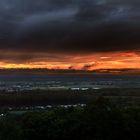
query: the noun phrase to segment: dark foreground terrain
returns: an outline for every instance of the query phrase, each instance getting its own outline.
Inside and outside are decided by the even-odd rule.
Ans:
[[[13,114],[9,112],[4,112],[6,113],[1,112],[0,119],[0,140],[69,140],[73,139],[82,140],[116,140],[120,139],[129,140],[136,140],[140,138],[140,106],[136,105],[132,105],[128,106],[126,105],[122,106],[117,104],[108,99],[103,97],[100,97],[91,103],[84,107],[73,107],[65,108],[59,107],[49,111],[32,111],[21,114]]]
[[[60,140],[58,139],[65,140],[77,139],[82,140],[116,140],[121,139],[132,140],[136,140],[140,138],[140,89],[124,88],[126,89],[117,88],[112,89],[108,89],[88,90],[84,91],[80,90],[72,91],[74,90],[61,90],[57,91],[47,90],[21,91],[16,92],[12,93],[2,92],[0,94],[0,140]]]
[[[84,90],[41,90],[23,91],[19,91],[11,93],[6,92],[2,91],[0,93],[0,108],[8,109],[9,108],[24,108],[28,107],[45,106],[49,105],[53,106],[64,105],[85,104],[86,104],[95,100],[99,97],[101,96],[109,99],[116,104],[127,105],[140,105],[140,88],[111,88],[113,89],[109,88],[110,89],[104,88],[106,89],[91,89],[83,91]]]

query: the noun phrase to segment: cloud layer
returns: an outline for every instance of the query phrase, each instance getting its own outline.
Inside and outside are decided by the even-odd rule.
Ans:
[[[0,0],[0,50],[11,50],[29,52],[43,52],[50,53],[54,52],[63,53],[77,53],[106,52],[115,51],[136,50],[140,50],[140,8],[139,10],[140,4],[139,0],[38,0]]]

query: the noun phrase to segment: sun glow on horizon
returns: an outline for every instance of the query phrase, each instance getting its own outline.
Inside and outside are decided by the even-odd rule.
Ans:
[[[48,60],[48,56],[44,54],[43,57],[44,58],[38,58],[36,57],[31,59],[27,61],[18,61],[18,57],[17,56],[17,61],[13,61],[3,60],[0,61],[0,68],[6,69],[17,68],[28,68],[30,69],[35,68],[39,68],[58,69],[67,69],[86,70],[105,69],[122,69],[127,68],[136,69],[140,69],[140,54],[137,52],[115,52],[113,53],[96,53],[88,55],[65,55],[61,56],[57,55],[56,56],[49,59]],[[16,54],[11,54],[12,56]],[[42,56],[42,54],[38,54],[41,56]]]

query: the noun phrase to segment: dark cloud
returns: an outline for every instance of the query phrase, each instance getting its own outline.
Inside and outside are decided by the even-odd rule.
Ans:
[[[139,10],[140,2],[137,0],[38,0],[0,0],[0,49],[9,49],[21,51],[40,52],[53,52],[74,53],[81,52],[79,53],[100,52],[110,51],[131,50],[140,50],[140,8]]]
[[[68,68],[69,70],[73,70],[74,68],[74,66],[69,66]]]
[[[88,69],[92,68],[98,64],[85,64],[82,69],[85,70],[90,70]]]

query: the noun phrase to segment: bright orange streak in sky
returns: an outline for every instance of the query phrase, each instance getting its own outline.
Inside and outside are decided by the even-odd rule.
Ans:
[[[52,56],[52,57],[48,59],[48,54],[34,54],[33,53],[34,57],[23,61],[24,60],[18,60],[22,54],[19,55],[18,53],[8,53],[7,55],[12,57],[16,57],[16,60],[11,61],[11,60],[6,59],[6,58],[0,61],[0,68],[41,68],[60,69],[83,69],[87,70],[102,69],[115,69],[128,68],[132,68],[136,69],[136,68],[140,69],[140,56],[139,52],[115,52],[113,53],[96,53],[85,55],[81,54],[77,55],[61,55],[55,54],[55,57]],[[44,56],[38,58],[37,56]],[[25,54],[28,55],[30,54]]]

